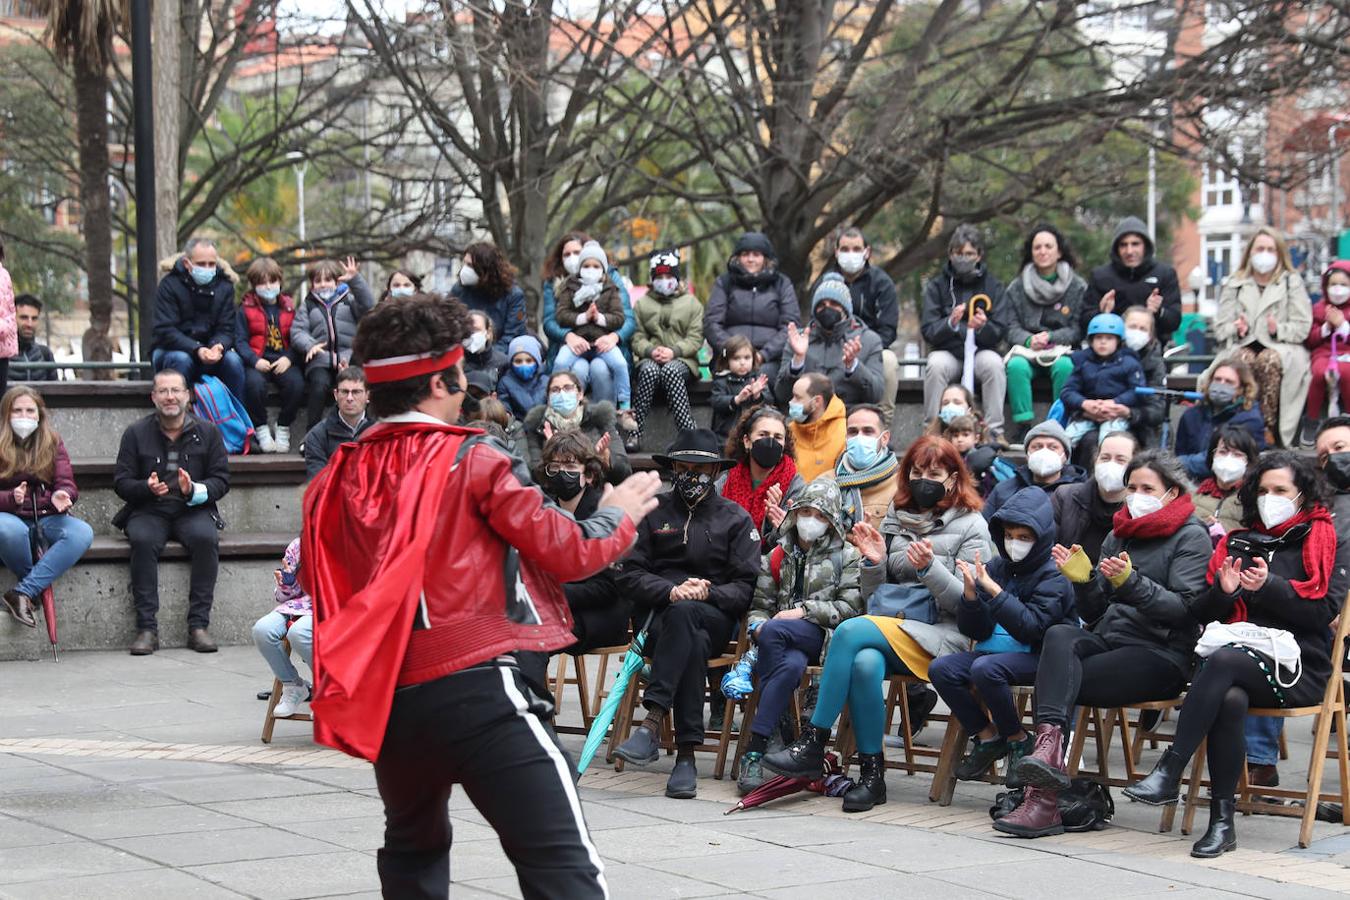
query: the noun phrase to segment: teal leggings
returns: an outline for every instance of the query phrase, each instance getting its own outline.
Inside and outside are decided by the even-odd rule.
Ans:
[[[816,707],[811,720],[812,727],[831,729],[847,702],[859,753],[874,754],[882,752],[884,729],[884,708],[883,685],[887,676],[908,673],[908,669],[891,648],[882,631],[864,617],[848,619],[836,628],[830,642],[823,670]]]

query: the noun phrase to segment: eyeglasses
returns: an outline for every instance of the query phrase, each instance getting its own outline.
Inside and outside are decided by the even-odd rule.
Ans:
[[[153,395],[161,397],[184,395],[188,393],[185,389],[179,388],[167,387],[165,388],[157,388],[153,390]]]
[[[569,383],[560,385],[551,386],[548,391],[549,394],[573,393],[577,393],[577,388],[574,384]]]
[[[544,465],[544,471],[547,476],[555,476],[563,472],[568,472],[580,474],[584,472],[584,465],[573,463],[552,463]]]

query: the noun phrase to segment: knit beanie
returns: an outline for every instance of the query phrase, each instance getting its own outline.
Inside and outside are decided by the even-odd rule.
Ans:
[[[509,343],[507,357],[508,361],[514,359],[515,355],[522,352],[529,354],[535,359],[536,363],[542,363],[543,359],[542,347],[538,339],[532,335],[526,334],[515,338]]]
[[[1027,431],[1024,440],[1024,446],[1028,446],[1034,438],[1044,436],[1050,437],[1058,441],[1063,446],[1066,458],[1070,457],[1072,450],[1069,437],[1064,427],[1058,422],[1054,420],[1047,420],[1036,425]]]
[[[769,259],[776,259],[776,254],[773,245],[767,236],[759,232],[747,232],[738,239],[733,249],[733,257],[747,251],[757,251]]]
[[[593,240],[585,242],[581,250],[579,256],[579,263],[583,264],[588,260],[595,260],[599,262],[603,270],[608,271],[609,265],[606,254],[601,246],[598,242]]]
[[[680,258],[678,248],[669,248],[655,252],[650,258],[650,279],[654,280],[659,277],[673,277],[678,279],[680,275]]]
[[[814,315],[817,306],[824,300],[832,300],[839,304],[844,310],[847,317],[853,317],[853,309],[851,293],[847,284],[841,274],[834,272],[830,272],[823,275],[812,296],[812,314]]]

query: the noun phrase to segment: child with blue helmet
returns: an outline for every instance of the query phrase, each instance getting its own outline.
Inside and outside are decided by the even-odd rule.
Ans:
[[[1059,396],[1070,419],[1066,429],[1074,448],[1087,435],[1097,431],[1098,440],[1112,432],[1128,430],[1131,412],[1138,402],[1135,389],[1146,384],[1142,366],[1136,352],[1124,344],[1125,328],[1122,317],[1113,313],[1101,313],[1091,319],[1087,332],[1089,347],[1072,354],[1073,371]]]

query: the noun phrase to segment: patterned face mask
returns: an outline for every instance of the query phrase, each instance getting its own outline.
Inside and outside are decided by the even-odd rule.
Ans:
[[[689,508],[693,508],[713,491],[713,479],[710,474],[697,472],[686,471],[675,474],[673,478],[674,487]]]

